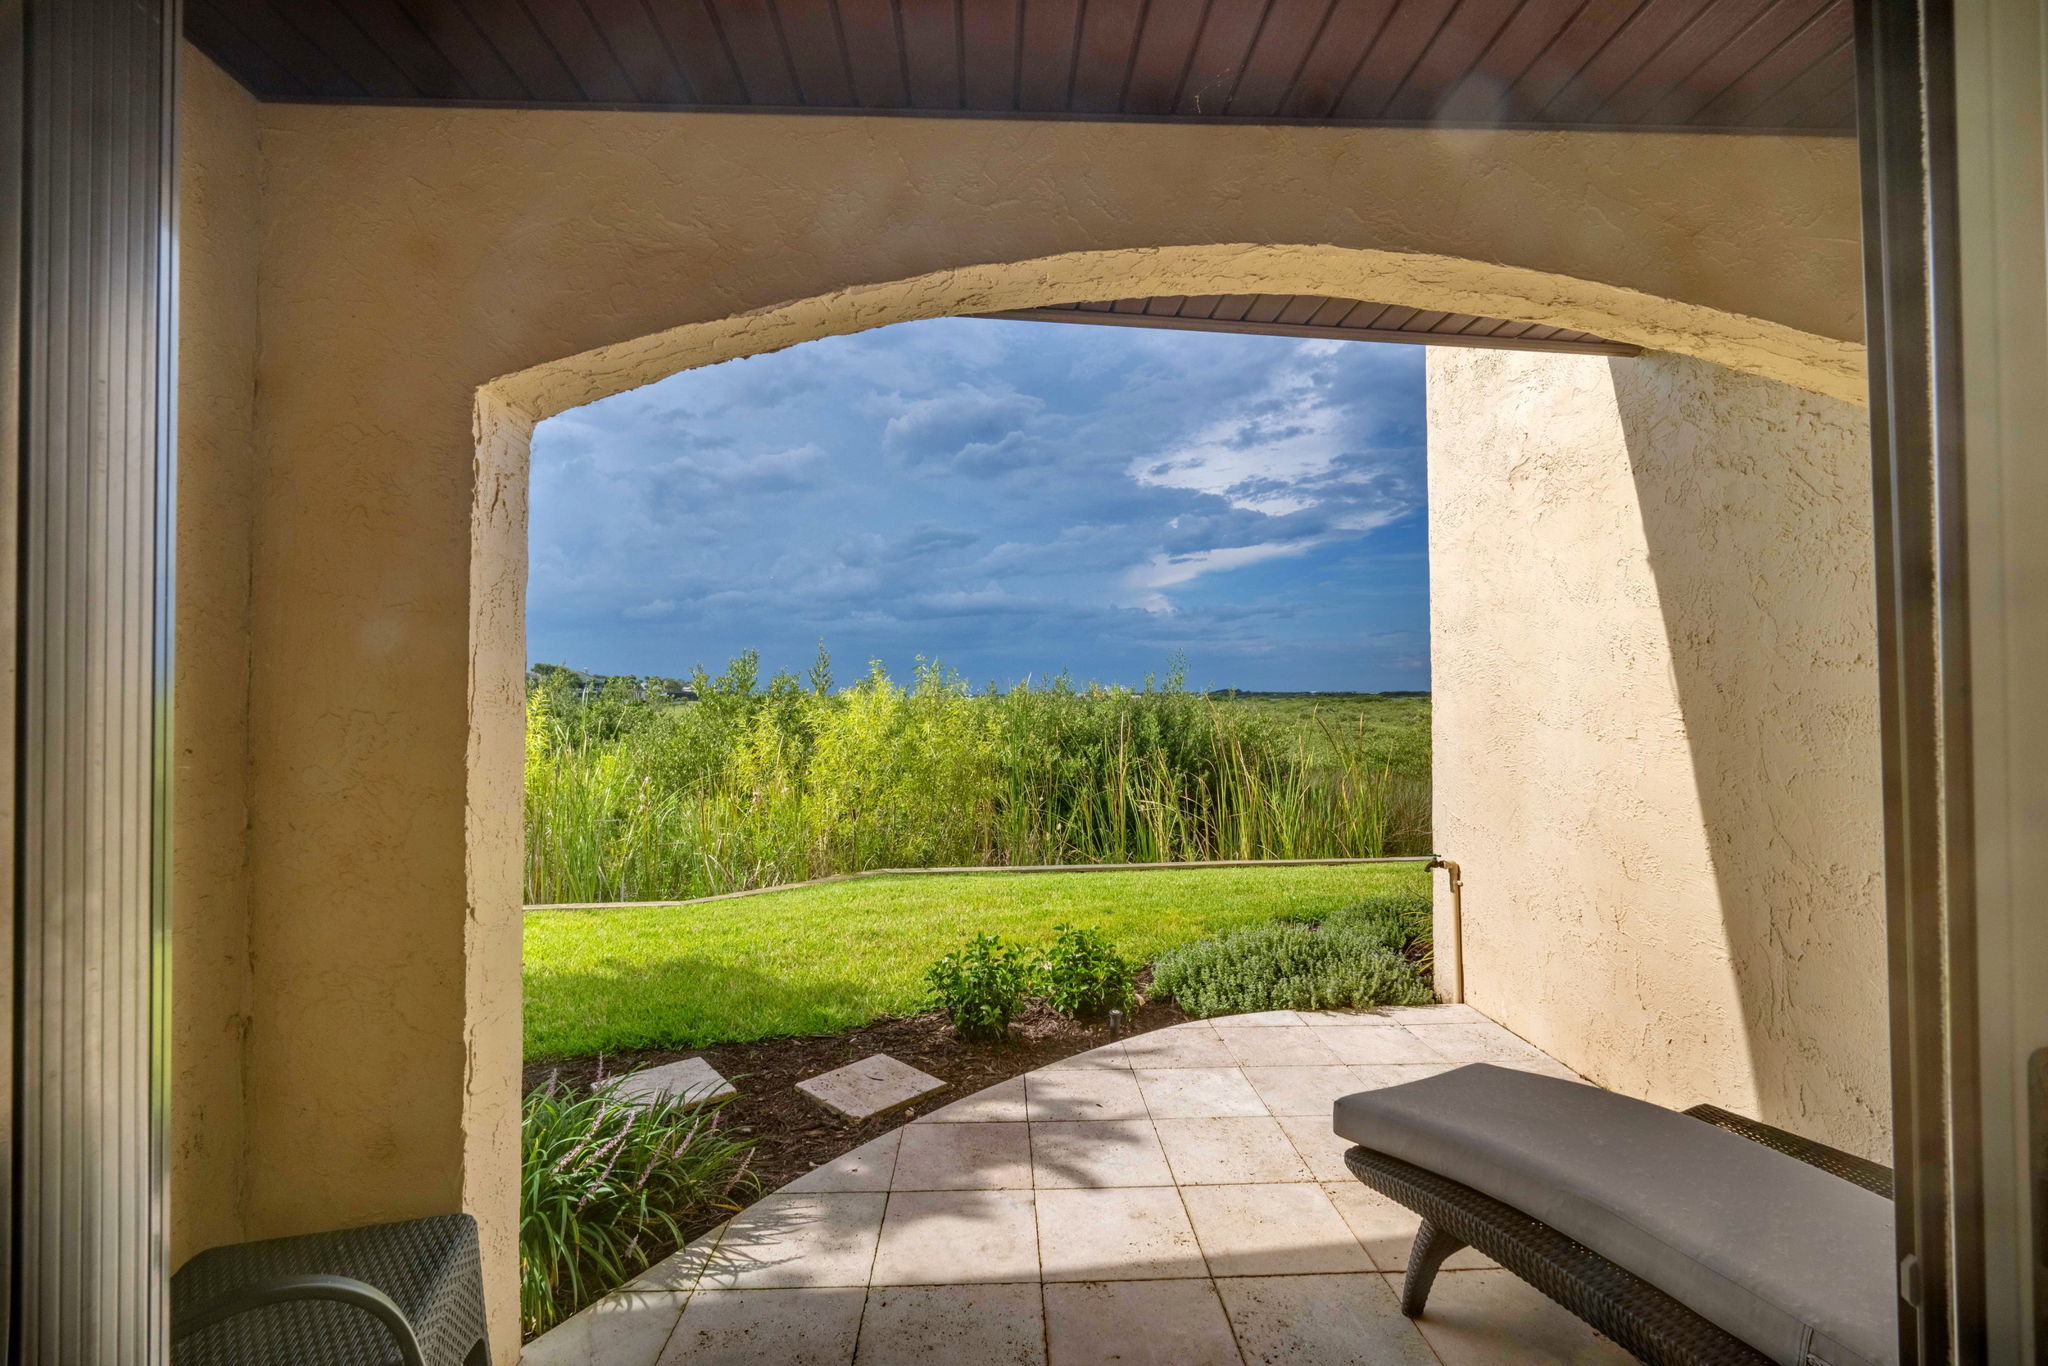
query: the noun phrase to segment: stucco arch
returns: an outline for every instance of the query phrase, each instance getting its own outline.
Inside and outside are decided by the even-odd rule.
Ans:
[[[1440,254],[1328,245],[1212,243],[1069,252],[1022,261],[958,267],[840,290],[703,322],[688,323],[522,370],[485,386],[485,392],[535,420],[689,369],[784,348],[807,341],[913,320],[1024,308],[1083,299],[1261,293],[1323,295],[1561,326],[1709,361],[1831,397],[1863,401],[1862,346],[1695,303],[1512,264]]]

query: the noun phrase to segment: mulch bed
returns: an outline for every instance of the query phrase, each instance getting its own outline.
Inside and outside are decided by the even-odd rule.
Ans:
[[[1037,1003],[1013,1025],[1008,1042],[969,1043],[958,1040],[945,1016],[938,1012],[878,1021],[842,1034],[722,1045],[704,1049],[623,1051],[599,1057],[530,1062],[524,1070],[528,1092],[555,1082],[580,1091],[600,1079],[696,1056],[707,1058],[741,1093],[724,1110],[724,1124],[754,1140],[751,1168],[763,1195],[931,1109],[1110,1040],[1107,1023],[1066,1020]],[[796,1082],[878,1053],[885,1053],[950,1083],[947,1089],[918,1106],[888,1113],[858,1124],[846,1123],[794,1088]],[[1173,1004],[1145,1002],[1126,1016],[1123,1038],[1183,1022],[1190,1018]],[[706,1217],[685,1232],[692,1239],[730,1215],[727,1210]],[[734,1195],[741,1206],[758,1196],[752,1191]]]

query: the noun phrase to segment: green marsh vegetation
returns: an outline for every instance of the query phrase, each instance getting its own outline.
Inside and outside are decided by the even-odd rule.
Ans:
[[[613,679],[596,696],[580,696],[566,670],[542,671],[528,698],[526,768],[526,900],[534,904],[675,900],[888,867],[1176,862],[1205,860],[1370,857],[1428,852],[1429,726],[1427,697],[1362,695],[1253,697],[1188,690],[1179,667],[1137,689],[1077,685],[1067,678],[978,692],[937,664],[921,663],[908,683],[890,679],[878,666],[852,688],[836,689],[824,650],[808,676],[762,676],[753,652],[691,680],[694,701]]]

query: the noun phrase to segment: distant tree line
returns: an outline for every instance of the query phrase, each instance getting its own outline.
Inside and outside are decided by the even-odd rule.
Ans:
[[[529,692],[542,691],[579,702],[592,702],[606,698],[619,701],[648,702],[679,702],[695,700],[700,693],[689,684],[676,678],[651,675],[611,675],[581,671],[561,663],[535,663],[528,669],[526,681]]]
[[[759,684],[759,652],[746,650],[715,680],[699,665],[689,681],[658,675],[613,675],[584,671],[559,663],[534,663],[527,672],[528,692],[543,691],[566,700],[592,702],[604,699],[625,702],[689,702],[715,691],[749,696]],[[1424,698],[1431,695],[1427,690],[1282,690],[1221,687],[1206,690],[1210,697],[1233,700],[1284,700],[1310,698]],[[794,674],[779,673],[769,681],[768,693],[802,685],[822,695],[831,692],[830,660],[821,642],[818,660],[801,683]]]

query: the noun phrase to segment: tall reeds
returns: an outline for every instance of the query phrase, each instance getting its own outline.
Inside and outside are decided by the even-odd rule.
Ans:
[[[1365,857],[1428,852],[1427,729],[1388,730],[1358,713],[1341,725],[1324,709],[1280,708],[1185,690],[1177,671],[1138,690],[1075,687],[1064,677],[1036,687],[975,693],[942,667],[923,663],[907,688],[876,669],[858,685],[838,693],[782,675],[760,687],[752,657],[743,657],[716,680],[699,675],[695,702],[641,702],[621,689],[589,701],[543,686],[529,696],[526,817],[526,894],[533,903],[679,899],[880,867],[1155,862],[1219,859]]]

